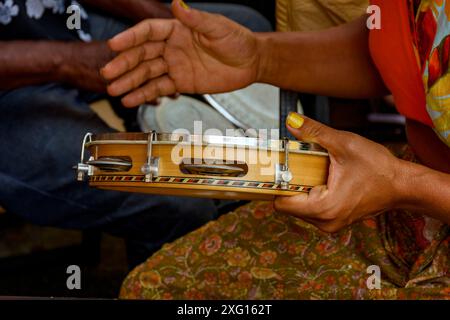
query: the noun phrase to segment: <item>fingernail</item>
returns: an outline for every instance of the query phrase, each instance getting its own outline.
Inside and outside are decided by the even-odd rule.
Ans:
[[[287,125],[295,129],[298,129],[302,127],[304,123],[304,119],[300,114],[293,112],[292,112],[288,115],[287,120]]]
[[[179,0],[179,4],[185,9],[187,10],[191,8],[182,0]]]

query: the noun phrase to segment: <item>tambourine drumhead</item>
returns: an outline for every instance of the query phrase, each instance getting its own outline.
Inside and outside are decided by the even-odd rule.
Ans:
[[[226,130],[237,129],[234,134],[238,136],[249,136],[256,137],[254,131],[249,129],[262,129],[269,130],[279,128],[279,98],[280,92],[279,88],[266,84],[255,83],[243,89],[221,94],[208,94],[202,95],[206,102],[183,95],[176,99],[162,98],[159,106],[142,105],[138,112],[138,122],[142,131],[147,132],[154,130],[160,132],[172,132],[181,128],[191,133],[200,134],[209,134],[205,131],[212,129],[218,130],[225,135]],[[302,113],[300,102],[298,102],[297,110]]]
[[[183,129],[190,133],[205,134],[205,131],[213,128],[223,133],[231,129],[237,128],[221,114],[207,104],[199,100],[183,95],[176,99],[162,98],[159,106],[143,105],[139,108],[137,117],[141,130],[145,132],[153,131],[162,132],[173,132],[177,130]]]
[[[171,195],[203,197],[223,199],[270,200],[279,195],[289,196],[308,191],[314,186],[326,183],[329,161],[327,152],[318,145],[294,141],[288,142],[289,169],[292,179],[287,187],[276,181],[278,167],[285,162],[284,141],[237,137],[215,136],[201,136],[177,134],[152,134],[151,155],[156,160],[157,172],[150,182],[146,182],[142,167],[147,163],[149,134],[145,133],[112,133],[93,136],[86,146],[92,156],[90,162],[95,167],[90,178],[90,185],[94,187],[132,192]]]
[[[210,105],[237,127],[244,130],[253,129],[279,129],[280,92],[280,88],[267,84],[255,83],[245,88],[231,92],[216,94],[207,94],[203,96]],[[304,113],[299,100],[297,106],[297,112]]]

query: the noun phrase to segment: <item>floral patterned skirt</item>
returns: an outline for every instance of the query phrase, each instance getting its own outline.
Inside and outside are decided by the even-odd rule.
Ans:
[[[358,222],[334,234],[327,234],[297,218],[275,212],[271,202],[252,202],[167,245],[130,273],[123,284],[120,295],[124,299],[450,299],[450,237],[449,226],[432,219],[407,211],[390,211],[373,218]],[[380,270],[379,285],[374,287],[369,284],[374,268]],[[400,157],[412,160],[412,156],[408,149],[403,149]]]

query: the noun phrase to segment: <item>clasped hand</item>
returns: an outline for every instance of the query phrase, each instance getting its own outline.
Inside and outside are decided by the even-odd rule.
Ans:
[[[287,119],[288,129],[296,138],[300,140],[319,144],[328,150],[330,158],[329,174],[327,185],[319,186],[312,189],[310,193],[291,197],[280,197],[275,200],[274,206],[277,211],[291,214],[311,223],[326,232],[335,232],[354,222],[398,207],[402,202],[399,173],[405,162],[392,155],[387,148],[353,133],[333,129],[301,115],[292,112]]]

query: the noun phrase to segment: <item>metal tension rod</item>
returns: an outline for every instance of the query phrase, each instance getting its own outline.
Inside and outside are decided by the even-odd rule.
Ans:
[[[148,134],[147,155],[147,159],[146,163],[142,166],[141,170],[145,175],[145,182],[152,182],[154,177],[158,177],[159,158],[153,157],[153,143],[157,140],[157,136],[156,131],[152,131]]]

